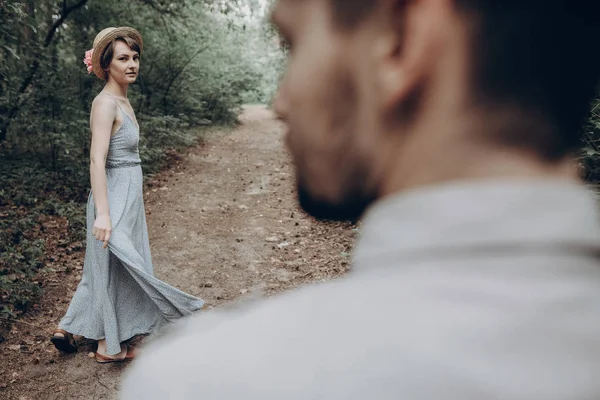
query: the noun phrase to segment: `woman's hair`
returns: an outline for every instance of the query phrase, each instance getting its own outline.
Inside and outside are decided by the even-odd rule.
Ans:
[[[101,57],[100,62],[102,70],[107,70],[111,64],[114,54],[114,47],[116,42],[120,41],[128,45],[130,49],[137,52],[141,55],[141,50],[139,44],[133,39],[129,37],[125,36],[123,37],[118,37],[113,40],[105,49]]]

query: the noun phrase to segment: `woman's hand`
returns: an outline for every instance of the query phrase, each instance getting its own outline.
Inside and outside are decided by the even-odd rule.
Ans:
[[[98,215],[95,221],[93,226],[92,233],[96,239],[104,242],[103,248],[107,248],[110,237],[111,236],[112,228],[110,217],[107,215]]]

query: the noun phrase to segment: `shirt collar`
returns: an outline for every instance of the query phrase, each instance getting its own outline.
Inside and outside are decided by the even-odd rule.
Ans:
[[[369,210],[363,220],[359,241],[354,256],[355,262],[368,261],[374,256],[392,252],[398,255],[409,252],[425,253],[435,249],[455,249],[502,247],[566,246],[600,252],[600,228],[596,209],[598,204],[593,194],[585,185],[571,180],[547,179],[524,180],[496,180],[456,182],[417,189],[382,199]]]

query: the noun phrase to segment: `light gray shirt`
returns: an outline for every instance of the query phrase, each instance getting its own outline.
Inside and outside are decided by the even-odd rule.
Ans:
[[[366,214],[351,273],[336,281],[310,286],[231,310],[210,311],[185,320],[172,334],[150,346],[125,376],[121,396],[123,400],[196,399],[294,400],[299,399],[401,399],[600,400],[600,227],[594,198],[584,186],[568,181],[549,180],[457,182],[418,190],[381,200]]]

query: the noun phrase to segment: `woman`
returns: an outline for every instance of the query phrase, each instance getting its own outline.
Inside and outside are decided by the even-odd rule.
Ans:
[[[80,335],[99,342],[95,357],[100,363],[132,360],[134,351],[122,343],[133,337],[150,332],[164,323],[186,315],[202,308],[203,301],[170,286],[154,277],[143,202],[143,182],[138,149],[139,129],[133,110],[127,98],[127,87],[136,80],[139,70],[139,60],[143,45],[141,36],[133,27],[106,28],[98,34],[94,41],[93,49],[87,52],[84,62],[97,77],[106,81],[105,87],[93,101],[90,122],[92,134],[90,173],[92,186],[87,205],[87,244],[82,279],[67,311],[51,339],[57,349],[67,352],[77,351],[73,335]]]

